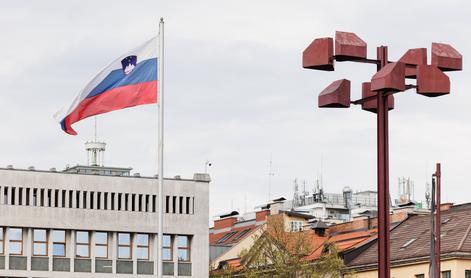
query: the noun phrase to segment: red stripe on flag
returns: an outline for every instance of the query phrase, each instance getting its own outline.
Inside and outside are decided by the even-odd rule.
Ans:
[[[73,124],[88,117],[113,111],[140,105],[156,103],[157,101],[157,81],[149,81],[151,82],[146,82],[114,88],[110,90],[93,97],[84,99],[77,107],[77,108],[65,118],[65,132],[72,135],[78,135],[71,126]]]

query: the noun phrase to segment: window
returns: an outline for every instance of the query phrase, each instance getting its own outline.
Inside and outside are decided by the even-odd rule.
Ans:
[[[131,235],[128,233],[118,233],[118,259],[131,259]]]
[[[183,199],[184,199],[181,195],[179,198],[179,213],[182,214],[183,214]]]
[[[4,228],[2,227],[0,227],[0,254],[4,254]]]
[[[186,214],[190,214],[190,197],[186,197],[186,207],[185,205],[186,210]]]
[[[53,256],[61,257],[65,257],[66,251],[65,231],[63,230],[54,230],[52,233],[53,254]]]
[[[47,231],[44,229],[34,229],[33,232],[33,255],[36,256],[47,256],[48,254],[47,248],[48,244],[47,243]]]
[[[172,198],[172,213],[176,213],[177,211],[176,206],[177,208],[177,198],[178,197],[174,196]]]
[[[167,261],[172,261],[173,259],[173,250],[172,237],[169,235],[163,235],[162,244],[162,260]]]
[[[89,232],[87,231],[77,231],[76,234],[76,257],[82,257],[86,258],[90,257],[90,241]]]
[[[423,274],[417,274],[416,273],[415,278],[425,278],[425,275]]]
[[[441,273],[441,277],[444,278],[451,278],[451,271],[449,270],[445,271],[442,271]]]
[[[21,228],[9,228],[9,253],[13,255],[21,255],[23,252],[23,232]]]
[[[465,278],[471,278],[471,270],[465,270]],[[1,253],[1,249],[0,251]]]
[[[166,208],[165,212],[168,213],[170,212],[170,196],[166,196],[166,199],[165,204]]]
[[[137,259],[146,260],[150,259],[149,258],[149,235],[147,234],[137,234],[137,249],[136,253]]]
[[[237,235],[233,240],[236,241],[238,240],[247,234],[250,230],[251,229],[246,229],[244,230]]]
[[[189,236],[177,236],[177,240],[176,238],[177,244],[177,253],[178,261],[186,261],[186,262],[190,261],[190,240]]]
[[[302,228],[303,224],[302,221],[291,221],[291,231],[293,232],[297,232],[302,231],[303,227]]]
[[[230,232],[226,234],[222,237],[215,243],[220,244],[224,242],[236,234],[238,232]]]
[[[95,257],[100,258],[108,258],[108,233],[106,232],[96,232],[95,235],[95,254],[94,252]]]

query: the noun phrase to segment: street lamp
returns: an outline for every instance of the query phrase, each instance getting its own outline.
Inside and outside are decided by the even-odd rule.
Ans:
[[[398,61],[394,62],[388,59],[388,46],[378,46],[376,59],[367,59],[367,44],[354,33],[336,31],[335,37],[335,50],[333,38],[317,38],[303,51],[303,68],[327,71],[335,71],[335,62],[348,61],[364,63],[376,65],[377,71],[372,77],[370,82],[363,82],[362,87],[362,98],[351,102],[350,91],[350,80],[344,79],[334,81],[319,94],[318,103],[319,108],[348,108],[352,104],[361,105],[363,110],[369,111],[377,114],[377,166],[378,216],[378,278],[390,278],[389,214],[390,216],[389,190],[388,111],[394,108],[394,98],[393,94],[415,88],[418,94],[430,97],[445,95],[450,93],[450,81],[444,71],[462,71],[462,55],[450,45],[441,43],[432,43],[432,58],[431,65],[427,65],[427,52],[426,48],[409,49]],[[406,84],[405,79],[416,79],[416,84]]]

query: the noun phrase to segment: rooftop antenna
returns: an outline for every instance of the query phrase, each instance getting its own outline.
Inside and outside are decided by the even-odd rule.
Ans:
[[[271,181],[273,175],[274,177],[274,174],[272,168],[272,154],[270,154],[269,168],[268,179],[268,201],[272,200],[271,199]]]
[[[320,174],[320,187],[323,188],[323,153],[321,153],[321,162],[320,169],[321,167]]]
[[[247,213],[247,194],[245,194],[244,197],[244,214]]]

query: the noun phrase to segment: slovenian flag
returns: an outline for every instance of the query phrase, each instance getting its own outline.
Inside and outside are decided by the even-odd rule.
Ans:
[[[65,107],[54,115],[55,119],[60,122],[61,128],[67,133],[73,135],[77,134],[71,125],[79,121],[88,117],[134,106],[155,103],[157,102],[157,65],[158,61],[157,56],[158,49],[157,38],[153,38],[137,48],[123,55],[111,63],[91,80],[80,92],[75,98],[70,106]]]

